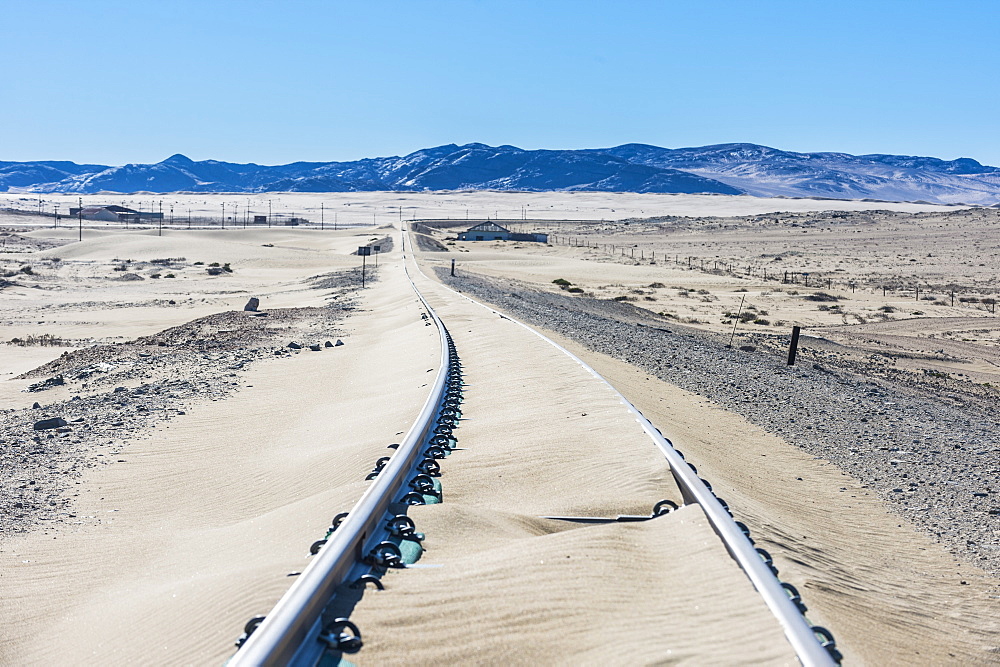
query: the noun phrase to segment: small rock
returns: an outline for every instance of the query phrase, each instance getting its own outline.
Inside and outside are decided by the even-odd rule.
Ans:
[[[318,344],[313,344],[311,345],[310,346],[310,350],[315,351],[320,351],[322,347]]]
[[[36,421],[33,426],[34,430],[43,430],[64,427],[69,423],[60,416]]]
[[[344,344],[342,340],[338,339],[335,344],[335,346],[343,346]]]
[[[40,403],[36,402],[34,402],[32,406],[32,409],[40,409],[41,407]]]
[[[324,344],[325,347],[329,348],[334,347],[334,345],[331,341],[327,340]]]
[[[754,352],[756,349],[756,347],[751,345],[743,345],[738,348],[742,351],[747,352]]]
[[[63,376],[59,375],[31,385],[27,388],[27,391],[34,392],[42,391],[53,387],[65,385],[65,381]]]
[[[251,297],[248,302],[244,307],[244,311],[255,312],[258,310],[259,304],[259,299],[255,297]]]
[[[296,342],[292,341],[287,346],[288,348],[293,349],[302,349],[302,346]]]
[[[174,300],[170,300],[169,299],[168,304],[172,305],[176,305],[176,301]]]

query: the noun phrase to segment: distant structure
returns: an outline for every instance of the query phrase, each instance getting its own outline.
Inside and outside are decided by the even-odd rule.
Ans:
[[[530,233],[516,233],[498,224],[488,221],[476,225],[458,234],[458,240],[463,241],[481,241],[500,240],[520,241],[548,243],[548,234]]]
[[[140,222],[144,220],[162,220],[163,214],[159,212],[142,212],[116,205],[107,206],[90,206],[81,208],[75,207],[70,207],[70,217],[81,217],[86,220],[117,222]]]

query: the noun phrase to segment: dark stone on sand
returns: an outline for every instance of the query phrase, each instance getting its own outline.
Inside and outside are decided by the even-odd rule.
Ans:
[[[292,341],[286,346],[291,349],[301,349],[302,347],[301,345],[296,342]]]
[[[338,339],[335,344],[335,346],[343,346],[344,344],[342,340]]]
[[[311,344],[310,346],[310,350],[315,351],[321,351],[321,346],[318,344]]]
[[[63,427],[69,423],[59,416],[51,418],[40,420],[34,423],[33,430],[43,430]]]
[[[40,403],[36,402],[34,402],[32,406],[32,409],[40,409],[41,407]]]
[[[259,304],[259,299],[255,297],[251,297],[248,302],[244,307],[244,311],[255,312],[258,310]]]
[[[326,347],[329,348],[334,347],[334,344],[330,341],[329,340],[324,343],[325,348]]]
[[[31,385],[26,389],[30,392],[36,392],[45,390],[56,386],[60,386],[65,384],[64,376],[56,376]]]

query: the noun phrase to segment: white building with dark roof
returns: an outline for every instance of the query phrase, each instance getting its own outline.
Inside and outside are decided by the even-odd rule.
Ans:
[[[547,243],[548,239],[547,234],[525,233],[516,233],[492,221],[487,221],[473,226],[466,231],[458,233],[458,241],[482,241],[505,240]]]

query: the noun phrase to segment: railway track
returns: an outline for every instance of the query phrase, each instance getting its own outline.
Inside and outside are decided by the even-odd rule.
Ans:
[[[368,477],[373,483],[350,511],[335,516],[325,536],[311,545],[312,561],[266,617],[254,617],[247,624],[230,665],[315,665],[328,654],[352,654],[362,647],[361,631],[348,618],[332,613],[332,601],[352,588],[382,587],[380,579],[390,568],[404,568],[419,557],[423,537],[405,511],[412,505],[437,502],[440,498],[440,462],[457,446],[454,434],[461,417],[464,385],[461,362],[451,334],[407,272],[410,283],[426,310],[424,317],[439,330],[441,363],[421,413],[392,454],[378,459]],[[781,582],[769,554],[755,545],[746,526],[734,519],[724,501],[714,495],[709,484],[660,431],[600,375],[579,358],[536,330],[464,295],[458,296],[516,324],[565,354],[611,390],[665,458],[685,505],[698,504],[729,554],[740,567],[778,623],[802,665],[834,665],[842,658],[829,631],[810,624],[805,616],[806,608],[793,585]],[[619,516],[618,521],[645,520],[670,511],[671,502],[663,501],[650,516]],[[588,517],[547,517],[582,522],[607,521]]]

